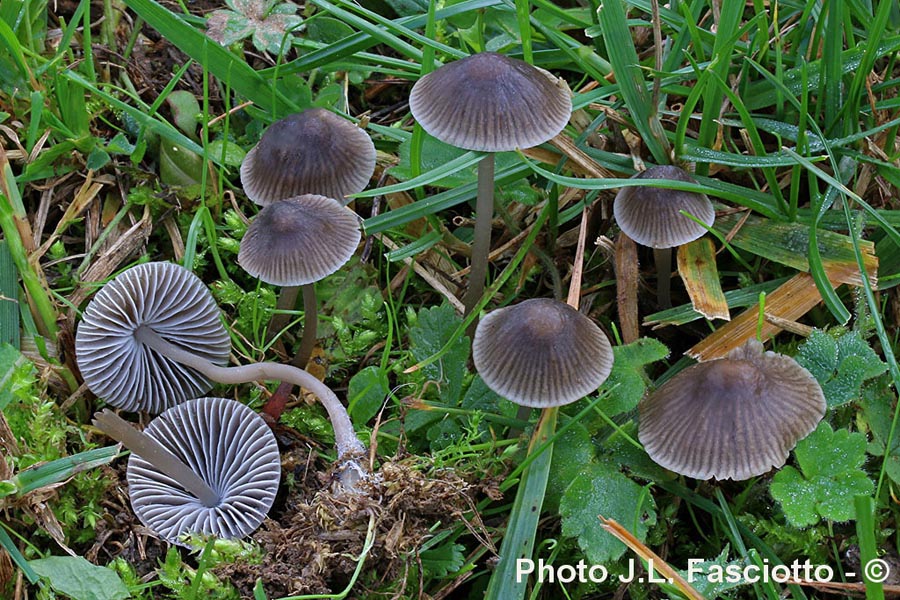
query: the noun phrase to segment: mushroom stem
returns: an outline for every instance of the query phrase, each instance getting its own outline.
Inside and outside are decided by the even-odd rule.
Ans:
[[[193,470],[156,440],[142,432],[137,430],[129,423],[108,409],[95,414],[93,424],[111,438],[121,443],[128,449],[156,467],[160,472],[173,479],[187,491],[192,494],[208,509],[220,505],[221,497]]]
[[[317,336],[318,308],[317,298],[314,283],[310,283],[302,286],[302,290],[304,311],[304,328],[300,346],[291,363],[294,366],[301,369],[305,369],[314,349]]]
[[[285,364],[265,362],[231,367],[220,367],[167,341],[149,327],[141,326],[135,330],[134,335],[137,340],[170,359],[183,365],[194,369],[209,379],[217,382],[231,385],[262,380],[280,380],[305,388],[317,396],[328,414],[334,430],[336,447],[339,461],[354,455],[365,453],[365,447],[357,437],[346,409],[331,389],[315,377],[304,370]]]
[[[654,259],[657,271],[657,294],[658,304],[661,309],[666,309],[672,307],[670,294],[671,282],[672,258],[672,248],[654,248]]]
[[[489,153],[478,163],[478,177],[476,207],[476,218],[472,248],[471,265],[468,289],[464,299],[465,317],[471,313],[480,300],[484,290],[491,239],[491,224],[493,216],[494,178],[494,153]],[[477,323],[474,320],[470,327],[473,331]]]
[[[315,346],[317,329],[317,299],[314,284],[310,283],[302,286],[304,305],[304,316],[305,322],[301,344],[290,364],[300,369],[304,369],[309,361]],[[277,421],[286,404],[293,387],[292,382],[282,381],[265,406],[264,411],[269,414]],[[283,293],[289,289],[294,291],[292,298],[296,299],[296,292],[299,288],[295,287],[283,288]]]

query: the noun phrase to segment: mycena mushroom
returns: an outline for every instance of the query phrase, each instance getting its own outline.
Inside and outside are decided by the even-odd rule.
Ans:
[[[325,109],[311,108],[272,123],[255,146],[246,154],[240,169],[241,181],[245,192],[252,201],[262,206],[287,198],[309,193],[320,194],[347,203],[345,196],[359,192],[367,185],[374,171],[376,160],[376,153],[373,142],[366,132],[347,120]]]
[[[479,162],[475,229],[473,242],[469,286],[464,299],[466,314],[470,313],[481,298],[484,288],[490,244],[494,181],[494,153],[532,147],[544,143],[558,134],[568,122],[572,110],[570,90],[565,82],[546,71],[522,61],[491,52],[483,52],[445,65],[419,79],[411,90],[409,101],[410,111],[425,131],[441,141],[460,148],[490,153]]]
[[[723,479],[744,480],[783,465],[795,444],[814,430],[825,414],[826,404],[821,387],[811,374],[791,357],[765,350],[760,342],[752,338],[744,345],[730,352],[726,357],[696,364],[680,372],[642,400],[639,406],[639,439],[652,459],[669,470],[698,479]]]
[[[347,472],[352,484],[365,469],[355,460],[366,450],[355,433],[346,409],[331,389],[306,371],[289,365],[273,363],[256,363],[232,367],[221,366],[196,350],[202,340],[193,324],[196,319],[221,351],[219,311],[202,281],[187,269],[172,263],[150,262],[127,269],[100,290],[86,308],[76,334],[77,363],[89,388],[112,405],[134,410],[157,410],[180,403],[191,396],[196,388],[196,381],[236,384],[259,380],[282,380],[306,388],[322,402],[332,422],[339,461],[348,467]],[[162,386],[171,399],[163,402],[158,386]]]
[[[107,409],[97,414],[94,422],[98,427],[132,451],[128,464],[127,477],[129,496],[135,513],[142,523],[168,542],[183,544],[182,535],[192,533],[213,535],[228,539],[245,537],[260,525],[273,504],[280,481],[280,456],[276,440],[269,427],[253,410],[234,400],[207,397],[188,401],[168,409],[153,420],[142,433]]]
[[[539,298],[527,300],[516,305],[491,311],[479,322],[473,341],[473,359],[477,370],[487,386],[501,396],[523,406],[542,408],[561,406],[575,401],[597,390],[610,374],[613,362],[612,348],[606,336],[592,320],[565,303],[550,299]]]
[[[302,341],[292,363],[301,368],[306,366],[315,344],[317,327],[317,303],[314,283],[335,272],[351,258],[361,239],[358,216],[334,199],[314,194],[305,194],[274,202],[263,208],[250,225],[241,241],[238,262],[250,274],[267,283],[283,286],[301,286],[304,298],[304,327]]]
[[[681,211],[693,216],[708,227],[715,221],[715,209],[705,194],[646,186],[629,186],[621,188],[614,201],[614,215],[617,223],[625,234],[639,244],[653,248],[657,272],[657,283],[658,301],[661,307],[670,307],[671,249],[699,238],[706,233],[706,227],[686,216]],[[663,165],[650,168],[636,175],[633,179],[664,179],[692,183],[697,182],[681,168],[669,165]]]

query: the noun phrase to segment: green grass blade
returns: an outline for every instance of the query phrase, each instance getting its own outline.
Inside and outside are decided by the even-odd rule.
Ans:
[[[485,155],[484,153],[470,151],[426,173],[403,182],[350,195],[347,197],[354,198],[364,198],[404,191],[431,184],[436,181],[477,164]]]
[[[485,597],[486,600],[519,600],[524,597],[528,583],[527,578],[517,577],[517,563],[519,559],[532,557],[537,528],[548,480],[552,455],[552,445],[543,445],[544,450],[536,457],[522,474],[507,525],[500,552],[500,562],[491,577]],[[532,437],[530,452],[551,437],[555,431],[559,408],[545,408]]]
[[[65,481],[80,472],[110,463],[119,453],[117,445],[89,450],[62,458],[31,468],[25,469],[13,477],[12,481],[16,486],[16,495],[20,497],[37,489]]]
[[[669,144],[658,118],[657,107],[651,106],[651,99],[642,72],[626,17],[624,3],[620,0],[607,0],[603,4],[598,13],[609,60],[616,75],[625,104],[632,116],[635,128],[658,164],[668,164]]]
[[[866,575],[867,571],[866,566],[878,557],[878,549],[875,536],[876,523],[875,518],[875,505],[872,497],[860,495],[854,498],[854,502],[856,521],[856,530],[858,538],[860,553],[860,562],[863,568],[863,573],[859,574],[865,585],[867,600],[885,600],[884,589],[881,582],[874,582]]]
[[[18,270],[14,262],[5,238],[0,244],[0,345],[7,343],[18,349],[20,341],[18,274]]]
[[[16,566],[20,568],[25,576],[31,584],[36,584],[40,578],[29,564],[27,559],[21,553],[5,529],[6,524],[0,524],[0,546],[9,554]]]

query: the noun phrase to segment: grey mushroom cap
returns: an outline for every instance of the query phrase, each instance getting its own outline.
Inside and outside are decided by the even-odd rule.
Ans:
[[[258,144],[249,151],[241,164],[240,173],[242,185],[247,196],[255,203],[264,206],[279,200],[304,194],[318,194],[337,199],[346,204],[345,196],[360,192],[365,188],[374,172],[376,160],[376,152],[373,142],[366,132],[352,123],[325,109],[311,108],[272,123],[262,136]]]
[[[814,430],[825,414],[826,404],[821,387],[811,374],[790,357],[764,350],[761,343],[752,339],[723,358],[696,364],[685,369],[642,400],[639,406],[639,439],[652,459],[667,469],[696,479],[743,480],[782,466],[796,443]]]
[[[238,259],[239,264],[250,274],[270,284],[284,286],[300,286],[320,280],[336,271],[352,257],[361,239],[358,217],[336,200],[322,196],[308,194],[275,202],[263,208],[253,221],[242,239]]]
[[[683,211],[695,217],[708,226],[713,226],[716,211],[707,196],[699,193],[652,187],[634,186],[621,188],[615,198],[613,207],[615,219],[622,231],[639,244],[659,249],[676,247],[694,240],[706,233],[706,229],[696,222],[679,213]],[[665,179],[693,183],[697,182],[681,168],[669,165],[663,165],[650,168],[636,175],[634,179]]]
[[[556,135],[567,125],[572,109],[570,90],[565,81],[544,70],[522,61],[491,52],[483,52],[447,64],[419,79],[410,92],[409,105],[413,116],[429,134],[450,145],[469,150],[496,152],[532,147],[544,143]]]
[[[542,408],[564,405],[575,401],[597,390],[610,374],[613,362],[613,352],[607,337],[593,321],[567,304],[555,300],[538,298],[527,300],[516,305],[495,310],[487,314],[478,324],[473,341],[473,359],[477,370],[487,386],[501,396],[523,406]]]
[[[160,412],[187,399],[202,395],[212,387],[210,381],[195,371],[159,354],[136,339],[135,332],[142,327],[148,327],[168,341],[218,365],[226,365],[230,351],[230,339],[220,319],[219,310],[206,286],[191,272],[175,263],[150,262],[127,269],[99,290],[86,309],[76,334],[75,346],[77,362],[85,382],[93,393],[110,404],[128,411]]]
[[[209,508],[173,480],[157,471],[152,464],[135,454],[130,455],[127,470],[127,481],[133,509],[140,521],[162,538],[172,543],[183,544],[179,537],[188,533],[209,534],[228,539],[245,537],[261,524],[273,504],[280,481],[280,456],[276,440],[268,425],[253,410],[234,400],[207,397],[189,401],[164,411],[147,426],[145,433],[153,437],[200,476],[219,496],[218,504]]]

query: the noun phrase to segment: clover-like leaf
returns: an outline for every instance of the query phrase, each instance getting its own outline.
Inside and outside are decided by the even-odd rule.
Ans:
[[[867,441],[865,435],[841,429],[835,431],[823,421],[813,433],[799,443],[794,451],[800,470],[793,467],[786,467],[776,474],[771,485],[771,494],[780,503],[789,522],[798,527],[813,525],[823,518],[835,521],[846,521],[852,518],[854,513],[853,497],[857,495],[871,495],[875,486],[861,467],[865,459]]]
[[[599,565],[616,559],[626,551],[625,545],[602,528],[599,516],[614,519],[643,542],[650,526],[656,523],[656,510],[652,497],[639,485],[617,470],[614,466],[604,463],[594,463],[586,467],[569,485],[560,503],[563,535],[576,538],[588,561]]]
[[[211,13],[207,21],[207,33],[209,37],[223,45],[228,45],[252,36],[253,43],[258,51],[280,54],[291,45],[288,39],[286,44],[284,39],[302,23],[302,18],[295,14],[298,8],[296,5],[275,0],[228,0],[229,9],[216,10]]]
[[[644,370],[645,365],[664,359],[668,356],[669,350],[663,343],[651,338],[642,338],[630,344],[613,348],[614,360],[612,372],[603,387],[610,391],[610,400],[602,406],[605,413],[610,417],[634,409],[640,401],[646,390],[648,383]]]
[[[796,355],[797,362],[807,369],[820,382],[829,408],[839,406],[858,398],[864,382],[883,373],[888,368],[857,331],[846,332],[837,337],[815,329]]]

